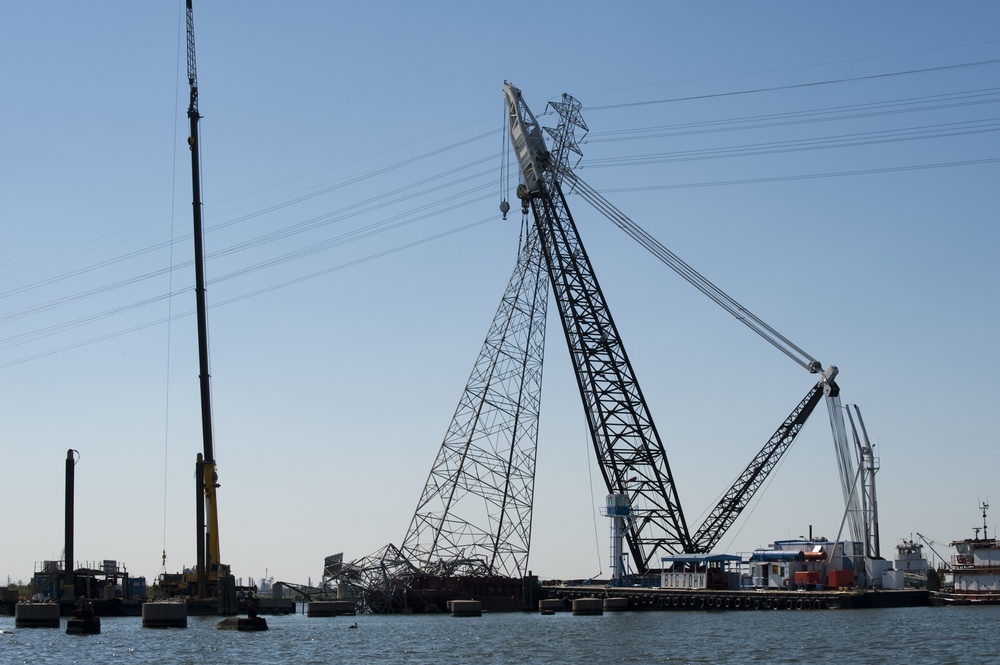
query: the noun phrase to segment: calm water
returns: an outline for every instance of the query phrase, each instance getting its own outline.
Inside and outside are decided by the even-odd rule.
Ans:
[[[571,615],[497,614],[472,619],[446,616],[358,616],[358,629],[347,628],[356,618],[267,617],[270,630],[259,634],[213,630],[216,618],[190,617],[187,629],[143,629],[139,618],[102,619],[102,634],[91,636],[66,636],[64,618],[61,629],[14,629],[14,617],[0,616],[0,641],[0,663],[174,663],[207,664],[288,663],[476,663],[686,663],[903,663],[907,665],[1000,662],[1000,606],[975,608],[923,608],[797,612],[669,612],[618,613],[595,617],[575,617]]]

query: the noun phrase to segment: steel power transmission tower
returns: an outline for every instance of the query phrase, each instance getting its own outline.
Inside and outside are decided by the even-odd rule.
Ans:
[[[592,441],[609,494],[626,494],[633,518],[626,527],[626,539],[634,562],[641,572],[659,563],[659,555],[691,550],[692,543],[664,449],[610,311],[565,200],[560,181],[569,151],[576,151],[574,127],[586,128],[579,117],[579,102],[568,96],[554,106],[561,117],[560,127],[550,132],[556,139],[554,152],[548,152],[539,125],[516,87],[506,82],[504,88],[511,142],[524,180],[517,192],[524,205],[532,210],[587,418]]]
[[[540,245],[534,227],[529,226],[514,270],[428,478],[400,550],[412,566],[427,574],[521,577],[526,574],[530,540],[546,310],[548,291],[543,269]]]

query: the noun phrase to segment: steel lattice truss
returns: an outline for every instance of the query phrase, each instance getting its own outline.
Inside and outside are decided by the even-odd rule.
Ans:
[[[689,550],[691,542],[665,452],[623,344],[558,184],[552,184],[543,194],[532,198],[531,204],[540,233],[556,300],[582,398],[594,447],[608,492],[628,494],[634,520],[627,530],[626,538],[636,564],[644,571],[662,555]]]
[[[394,545],[389,544],[371,555],[348,563],[324,567],[323,585],[326,589],[333,583],[346,586],[356,603],[369,611],[380,614],[394,611],[399,603],[400,592],[408,587],[408,582],[418,572]]]
[[[733,484],[698,529],[692,539],[698,552],[710,552],[737,518],[783,456],[823,396],[825,383],[820,381],[808,393],[781,425]]]
[[[530,541],[547,295],[539,240],[533,228],[529,227],[518,261],[422,493],[400,552],[424,573],[522,577],[526,572]]]
[[[514,86],[505,83],[511,142],[523,176],[518,191],[526,215],[529,206],[533,215],[513,273],[420,498],[401,548],[390,545],[367,557],[325,572],[324,578],[347,585],[372,612],[390,611],[421,576],[524,577],[529,553],[548,284],[551,282],[599,465],[609,493],[627,495],[630,507],[625,537],[640,573],[658,565],[659,557],[671,553],[710,551],[739,515],[793,441],[824,392],[837,401],[833,366],[790,414],[692,537],[682,511],[667,457],[621,339],[565,199],[561,176],[569,174],[568,153],[580,153],[575,128],[586,130],[579,102],[567,95],[552,105],[562,118],[558,128],[546,130],[554,140],[552,153],[545,148],[542,130]],[[851,462],[842,417],[837,431],[838,403],[829,403],[844,478]],[[806,368],[815,373],[820,363],[807,356]],[[874,505],[874,481],[865,499]],[[582,184],[574,177],[569,177],[570,186]],[[868,460],[872,478],[877,465]],[[775,338],[803,353],[775,333]]]
[[[644,571],[662,555],[692,550],[692,543],[665,452],[614,321],[565,200],[558,176],[569,151],[576,151],[572,128],[577,125],[585,129],[579,116],[579,104],[566,95],[557,110],[561,116],[560,127],[550,133],[557,141],[551,156],[540,149],[531,162],[541,168],[526,169],[529,160],[522,160],[527,192],[542,245],[548,271],[578,383],[595,450],[608,492],[628,494],[633,518],[625,535],[637,567]],[[545,147],[538,139],[537,123],[521,100],[518,90],[509,103],[509,116],[525,139],[520,145]],[[532,171],[539,177],[532,183]]]

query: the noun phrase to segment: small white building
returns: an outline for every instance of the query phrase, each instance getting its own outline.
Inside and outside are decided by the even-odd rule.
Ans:
[[[671,589],[740,589],[740,574],[738,568],[741,559],[738,555],[720,554],[678,554],[661,558],[662,569],[661,576],[661,587]],[[732,564],[738,566],[733,569]]]

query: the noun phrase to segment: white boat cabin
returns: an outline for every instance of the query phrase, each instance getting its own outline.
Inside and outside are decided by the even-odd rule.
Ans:
[[[976,538],[951,542],[957,553],[952,558],[952,572],[955,592],[1000,592],[1000,543],[994,538]]]
[[[908,573],[912,573],[924,575],[931,567],[923,552],[923,546],[910,539],[904,539],[896,547],[896,555],[894,563],[894,569]]]

